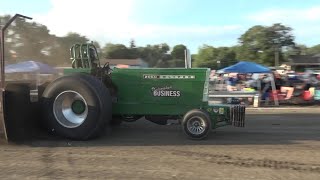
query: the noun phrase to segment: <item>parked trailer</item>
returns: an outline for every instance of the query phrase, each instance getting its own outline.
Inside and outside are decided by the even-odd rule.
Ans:
[[[185,68],[130,68],[126,69],[116,68],[111,69],[108,63],[101,66],[96,48],[91,42],[86,44],[75,44],[71,47],[70,52],[72,63],[72,68],[64,69],[63,76],[57,78],[44,87],[42,87],[43,91],[39,91],[39,101],[36,110],[42,114],[41,122],[49,132],[63,137],[78,140],[86,140],[97,137],[103,132],[106,131],[106,127],[116,124],[120,124],[122,121],[131,122],[144,118],[152,122],[162,125],[167,124],[167,120],[175,120],[181,124],[182,129],[186,136],[192,139],[203,139],[209,134],[210,130],[223,126],[230,125],[238,127],[244,127],[245,117],[245,106],[241,105],[225,104],[210,104],[208,101],[209,77],[210,69],[206,68],[190,68],[190,65]],[[15,100],[20,104],[30,108],[29,102],[25,102],[29,95],[27,95],[28,88],[22,84],[15,84],[13,89],[22,89],[18,97],[26,97]],[[11,120],[19,122],[20,115],[12,118],[7,112],[9,119],[4,118],[5,129]],[[6,98],[4,102],[10,102],[12,97]]]

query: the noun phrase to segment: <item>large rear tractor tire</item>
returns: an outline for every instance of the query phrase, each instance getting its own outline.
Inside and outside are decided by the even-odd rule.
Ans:
[[[42,95],[43,110],[46,117],[46,121],[45,123],[49,130],[55,134],[60,136],[76,140],[86,140],[97,137],[103,133],[108,125],[109,125],[112,118],[112,99],[108,90],[103,83],[96,78],[92,76],[84,74],[74,74],[72,75],[64,76],[57,79],[47,86]]]
[[[186,113],[182,120],[182,121],[181,125],[184,132],[190,139],[199,140],[203,139],[207,137],[211,129],[211,122],[210,117],[207,112],[198,109],[194,109]]]

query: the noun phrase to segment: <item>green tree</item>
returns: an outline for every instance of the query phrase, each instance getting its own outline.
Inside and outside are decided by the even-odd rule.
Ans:
[[[174,45],[172,52],[171,50],[171,54],[172,58],[177,59],[183,59],[181,60],[185,59],[185,50],[188,48],[184,45],[180,44],[175,46]]]
[[[298,44],[292,47],[287,48],[283,51],[283,55],[284,59],[288,59],[290,57],[288,56],[295,55],[307,55],[308,53],[308,47],[304,45],[300,44]]]
[[[25,60],[29,59],[34,60],[48,62],[50,55],[50,49],[52,48],[52,44],[55,38],[54,36],[50,35],[47,27],[43,25],[33,22],[26,22],[26,19],[17,18],[7,31],[6,34],[6,45],[5,43],[6,51],[6,57],[11,59],[10,63],[14,63]],[[6,16],[4,17],[0,17],[2,23],[6,23],[11,16]]]
[[[284,61],[283,50],[287,47],[292,47],[295,45],[294,41],[294,37],[291,32],[292,30],[291,28],[278,23],[271,26],[262,26],[260,25],[254,26],[249,29],[239,38],[240,46],[237,52],[237,57],[241,60],[248,60],[253,61],[267,65],[274,65],[275,52],[279,52],[280,62]]]
[[[48,64],[53,65],[71,65],[70,54],[69,50],[72,45],[76,43],[88,43],[89,39],[86,37],[74,32],[69,32],[66,36],[60,37],[55,36],[50,34],[49,29],[45,26],[41,24],[34,22],[28,22],[24,19],[18,18],[9,28],[6,32],[5,38],[6,42],[5,45],[5,49],[6,59],[11,61],[7,63],[15,63],[21,61],[28,60],[32,60],[41,61]],[[2,25],[9,20],[10,16],[0,16],[0,24]],[[99,48],[99,42],[94,42],[97,48]]]
[[[169,62],[168,62],[171,58],[171,57],[168,53],[168,52],[170,49],[170,47],[165,43],[161,43],[163,44],[149,45],[145,46],[147,47],[140,47],[138,50],[140,57],[148,63],[150,67],[169,67]]]
[[[184,67],[185,65],[185,51],[187,48],[185,45],[181,44],[174,46],[172,52],[171,50],[171,55],[172,59],[168,62],[169,67]]]
[[[214,60],[214,58],[217,54],[217,52],[216,48],[213,47],[208,45],[203,45],[205,46],[200,47],[198,51],[198,53],[195,57],[194,65],[197,67],[208,67],[213,69],[217,69],[218,65],[217,66],[217,61]]]
[[[236,63],[236,54],[232,48],[224,47],[222,47],[216,48],[212,46],[204,45],[204,46],[200,48],[198,54],[193,58],[195,58],[194,65],[197,67],[207,67],[213,69],[219,69],[233,64]]]
[[[320,52],[320,44],[318,45],[316,45],[312,47],[308,48],[307,53],[310,54],[319,54]]]
[[[134,39],[131,39],[130,42],[130,49],[136,48],[136,44]]]
[[[129,58],[134,59],[139,58],[140,56],[139,52],[134,39],[133,39],[131,40],[130,41],[130,46],[128,50],[129,56]]]
[[[102,50],[104,57],[111,59],[128,59],[129,55],[130,54],[128,49],[125,45],[121,44],[117,44],[107,43],[102,49]]]
[[[15,45],[13,41],[15,36],[14,32],[12,28],[12,26],[10,26],[5,32],[4,47],[5,57],[6,63],[12,64],[10,63],[15,63],[16,57],[16,53],[17,52],[13,51],[14,44]],[[9,20],[11,16],[7,15],[5,16],[0,16],[0,27],[4,26],[5,23]]]
[[[266,41],[265,37],[266,37],[265,27],[261,26],[254,26],[249,29],[239,38],[240,46],[236,47],[237,49],[237,58],[243,60],[259,61],[258,53],[264,50],[265,49],[264,44]]]
[[[69,32],[66,36],[62,37],[57,37],[55,40],[55,41],[51,50],[51,57],[50,64],[67,65],[71,65],[70,54],[70,49],[73,44],[82,43],[88,43],[89,41],[89,39],[85,36],[83,36],[77,33],[73,32]]]
[[[129,48],[122,44],[117,44],[107,43],[102,49],[102,55],[104,58],[115,59],[135,59],[140,57],[140,55],[139,48],[136,47],[134,42],[132,40]]]

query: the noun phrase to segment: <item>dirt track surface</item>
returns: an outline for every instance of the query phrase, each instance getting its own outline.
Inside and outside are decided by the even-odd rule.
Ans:
[[[320,109],[314,109],[309,111],[303,111],[303,115],[295,111],[272,111],[265,114],[260,111],[248,111],[246,128],[224,127],[220,128],[211,133],[207,139],[202,141],[195,141],[186,139],[179,125],[161,126],[142,120],[134,123],[125,123],[113,129],[112,133],[107,133],[101,138],[86,142],[77,142],[54,138],[34,140],[30,143],[22,145],[0,145],[0,179],[77,179],[81,178],[88,179],[211,179],[238,179],[242,180],[259,179],[291,179],[320,180]]]

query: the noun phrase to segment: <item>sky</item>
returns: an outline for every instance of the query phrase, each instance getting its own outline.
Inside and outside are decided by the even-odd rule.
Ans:
[[[217,47],[224,46],[232,46],[238,44],[238,39],[246,30],[255,25],[262,25],[269,26],[275,23],[280,23],[292,27],[297,43],[304,44],[310,46],[320,44],[320,0],[314,0],[208,0],[161,0],[159,1],[151,0],[37,0],[0,0],[0,15],[9,14],[13,15],[17,13],[33,17],[33,21],[46,25],[50,29],[50,33],[59,36],[65,35],[69,32],[76,32],[102,44],[109,43],[121,43],[128,46],[131,39],[135,40],[137,46],[144,46],[148,44],[168,43],[172,47],[178,44],[184,44],[190,49],[192,53],[196,53],[200,47],[206,44]]]

